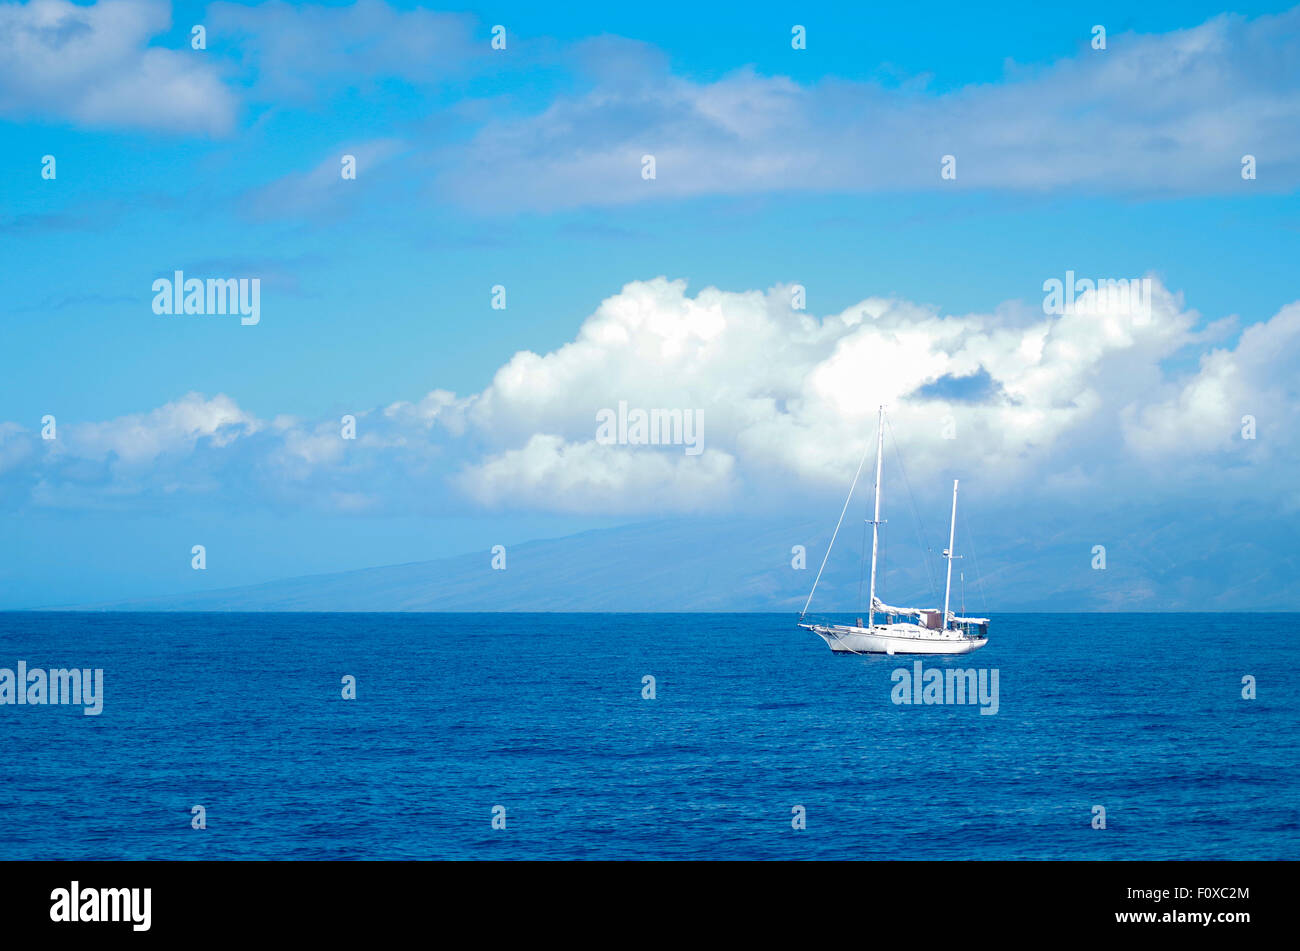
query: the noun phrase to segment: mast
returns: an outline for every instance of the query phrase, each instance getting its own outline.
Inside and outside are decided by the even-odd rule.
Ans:
[[[875,482],[874,513],[872,521],[872,544],[868,612],[868,630],[873,626],[876,581],[878,538],[878,530],[880,523],[880,497],[883,455],[883,425],[884,405],[879,408],[876,478]]]
[[[955,519],[957,499],[958,480],[954,479],[952,514],[950,526],[950,541],[948,549],[943,552],[947,562],[947,576],[945,589],[944,610],[942,625],[943,629],[948,629],[948,618],[951,583],[951,574],[955,536]]]

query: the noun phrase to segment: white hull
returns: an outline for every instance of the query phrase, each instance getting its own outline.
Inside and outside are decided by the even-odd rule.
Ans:
[[[987,638],[969,636],[955,630],[933,630],[910,624],[879,625],[869,628],[844,625],[808,625],[803,626],[818,634],[834,652],[865,654],[926,654],[953,655],[969,653],[987,644]]]

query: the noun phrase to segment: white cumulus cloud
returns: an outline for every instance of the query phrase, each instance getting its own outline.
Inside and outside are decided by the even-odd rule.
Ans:
[[[945,476],[959,475],[992,504],[1123,495],[1130,503],[1217,490],[1299,506],[1293,471],[1300,429],[1300,302],[1226,340],[1232,321],[1206,322],[1152,276],[1148,308],[1087,294],[1062,315],[1010,304],[993,313],[951,314],[903,300],[870,296],[841,312],[818,316],[793,308],[791,287],[734,292],[709,287],[692,294],[684,281],[661,278],[631,283],[598,305],[569,342],[548,353],[518,352],[481,391],[462,396],[445,390],[356,414],[356,439],[345,440],[339,418],[261,420],[224,395],[190,394],[155,410],[100,422],[64,422],[54,442],[16,424],[0,424],[0,473],[43,504],[164,492],[240,492],[242,498],[358,511],[463,506],[609,514],[718,511],[842,490],[874,436],[876,408],[888,404],[893,434],[919,492],[939,492]],[[667,433],[658,445],[609,439],[600,419],[636,411],[694,420],[696,433]],[[1247,416],[1253,418],[1257,438],[1244,439]]]

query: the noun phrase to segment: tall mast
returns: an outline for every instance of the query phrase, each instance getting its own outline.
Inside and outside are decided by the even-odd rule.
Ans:
[[[874,513],[872,521],[872,544],[868,612],[868,630],[873,626],[876,580],[878,540],[878,530],[880,523],[880,499],[883,453],[883,426],[884,404],[879,407],[876,478],[875,482]]]
[[[952,514],[950,528],[950,540],[948,548],[944,553],[947,563],[947,576],[945,590],[944,610],[942,626],[945,631],[948,627],[948,618],[951,582],[952,561],[954,557],[953,551],[955,539],[955,519],[957,499],[958,482],[955,478],[953,491]]]

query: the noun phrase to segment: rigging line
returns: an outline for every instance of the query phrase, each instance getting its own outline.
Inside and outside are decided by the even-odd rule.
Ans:
[[[901,451],[890,421],[886,419],[894,450],[896,460],[906,488],[913,517],[914,528],[922,555],[922,559],[926,566],[931,598],[937,601],[937,588],[931,556],[932,549],[927,545],[923,536],[919,514],[902,459]]]
[[[849,504],[864,464],[871,447],[869,443],[861,458],[847,496],[838,521],[809,595],[804,607],[800,615],[801,620],[805,615],[813,597],[817,585],[823,572]]]
[[[977,583],[980,589],[982,607],[981,609],[982,613],[987,614],[987,602],[984,589],[982,582],[982,573],[979,571],[977,553],[972,533],[963,510],[962,515],[963,527],[971,547],[972,559],[973,566],[976,572]]]

